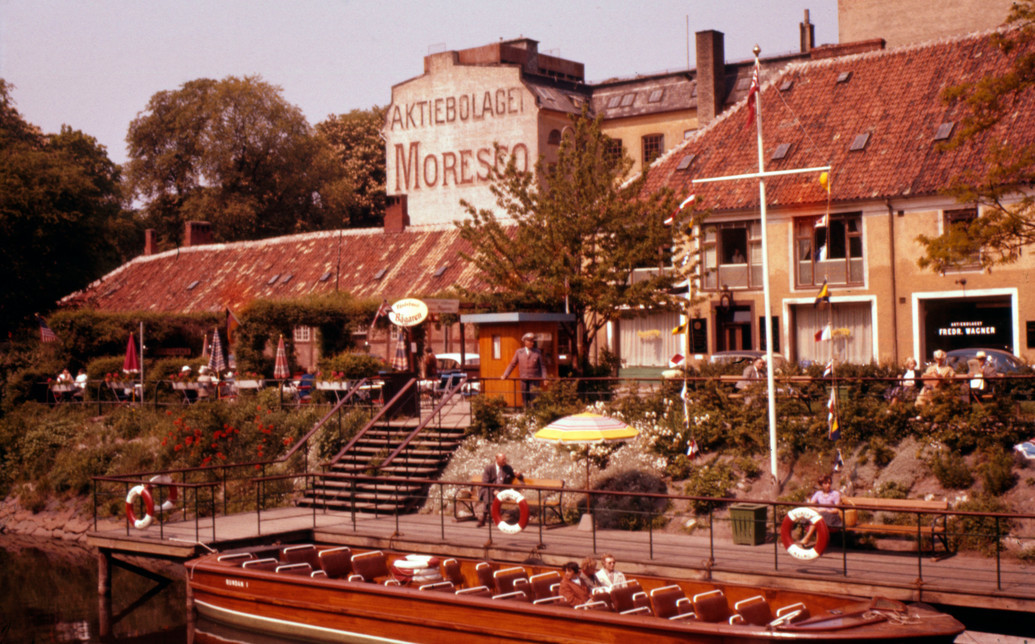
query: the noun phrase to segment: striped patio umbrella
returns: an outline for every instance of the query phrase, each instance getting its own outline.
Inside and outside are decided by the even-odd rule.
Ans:
[[[138,373],[140,370],[140,365],[137,352],[136,343],[132,332],[131,331],[127,345],[126,352],[122,369],[125,374]]]
[[[208,365],[216,374],[220,374],[227,369],[227,363],[224,354],[218,329],[213,332],[213,339],[211,347],[211,353]]]
[[[279,338],[276,354],[274,371],[273,375],[274,379],[287,379],[290,375],[284,342],[282,334]]]
[[[395,370],[404,371],[408,369],[407,342],[407,335],[404,329],[400,327],[398,330],[398,341],[396,351],[390,363]]]
[[[619,420],[605,416],[588,412],[584,412],[558,419],[535,433],[534,438],[541,441],[567,445],[587,445],[611,442],[625,442],[638,436],[638,431]],[[586,458],[586,489],[589,490],[590,460]],[[587,510],[591,507],[589,495],[587,491]]]

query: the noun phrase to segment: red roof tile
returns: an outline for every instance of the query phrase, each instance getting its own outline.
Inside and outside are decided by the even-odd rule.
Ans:
[[[109,311],[174,311],[183,312],[220,311],[226,306],[237,308],[257,298],[285,299],[340,290],[361,298],[386,298],[390,300],[408,296],[430,296],[442,294],[456,284],[474,290],[482,287],[474,267],[460,257],[460,252],[470,252],[470,246],[461,239],[455,227],[410,228],[400,233],[385,233],[380,229],[329,231],[280,237],[266,240],[187,247],[150,256],[137,257],[80,291],[61,299],[61,306],[90,306]],[[439,277],[434,274],[444,266],[448,266]],[[336,278],[340,255],[340,272]]]
[[[965,171],[983,169],[988,140],[1027,143],[1035,141],[1035,92],[1026,92],[1014,107],[1020,118],[1012,118],[987,135],[951,151],[940,150],[934,136],[941,123],[961,121],[962,106],[948,106],[940,96],[946,87],[1006,71],[1016,54],[1004,55],[985,33],[948,41],[789,65],[773,78],[763,78],[761,97],[766,171],[831,165],[832,199],[839,202],[936,194],[947,186],[951,178]],[[647,191],[667,186],[680,195],[696,193],[703,206],[716,211],[758,208],[759,201],[758,182],[751,180],[691,185],[692,179],[758,172],[756,129],[747,125],[746,103],[742,102],[656,162],[649,171]],[[770,177],[766,181],[767,202],[770,207],[825,203],[826,197],[815,174]],[[870,134],[866,147],[860,151],[849,151],[858,134]],[[770,160],[779,144],[791,144],[783,160]],[[689,154],[697,155],[685,171],[676,170],[678,163]],[[848,81],[839,83],[839,76],[850,71]]]

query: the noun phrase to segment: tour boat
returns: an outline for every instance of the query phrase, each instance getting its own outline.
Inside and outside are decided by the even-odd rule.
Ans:
[[[882,598],[862,599],[841,596],[640,575],[608,591],[594,593],[590,602],[570,608],[557,593],[562,571],[550,566],[478,561],[445,555],[405,553],[330,545],[299,544],[210,554],[187,562],[188,603],[203,619],[283,639],[309,641],[420,642],[771,642],[780,641],[831,642],[880,641],[952,642],[965,628],[955,618],[923,604],[906,604]]]

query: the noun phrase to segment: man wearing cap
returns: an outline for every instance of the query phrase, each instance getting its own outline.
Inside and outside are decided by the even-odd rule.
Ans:
[[[516,366],[518,367],[518,374],[521,381],[521,391],[524,406],[531,406],[537,394],[534,390],[547,375],[545,360],[542,353],[535,345],[535,334],[530,332],[522,336],[523,347],[518,349],[500,379],[505,380]]]
[[[923,387],[916,400],[916,405],[920,407],[930,403],[936,391],[941,390],[955,378],[955,370],[946,363],[947,354],[943,350],[939,349],[933,352],[934,364],[930,365],[922,377]]]
[[[984,394],[992,394],[992,383],[988,380],[998,375],[994,364],[988,360],[986,352],[982,351],[978,351],[972,359],[968,361],[968,377],[970,378],[969,385],[972,398],[975,399]]]

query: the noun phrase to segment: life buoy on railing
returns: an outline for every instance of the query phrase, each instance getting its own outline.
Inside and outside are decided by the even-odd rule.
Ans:
[[[153,498],[147,486],[143,485],[138,485],[130,489],[126,499],[126,514],[128,519],[135,529],[145,529],[150,526],[154,518],[154,505]],[[138,499],[142,499],[145,507],[145,514],[142,518],[137,519],[134,509],[134,505]]]
[[[163,512],[168,512],[175,508],[178,497],[178,487],[172,484],[172,479],[167,475],[157,475],[148,480],[152,483],[159,483],[164,484],[168,491],[166,499],[161,505],[159,509]],[[147,487],[150,491],[150,486]]]
[[[515,534],[521,531],[527,526],[529,518],[529,509],[527,501],[521,493],[513,489],[506,489],[499,492],[496,496],[491,507],[491,513],[492,519],[500,531],[509,534]],[[503,502],[510,502],[518,504],[519,512],[519,517],[517,523],[510,523],[503,520],[501,513],[501,507]]]
[[[781,543],[791,556],[798,559],[807,560],[814,559],[822,555],[829,542],[829,530],[821,514],[813,508],[805,507],[791,509],[784,518],[781,527]],[[792,536],[792,532],[796,523],[802,520],[806,520],[816,527],[814,546],[807,548],[796,543]]]

